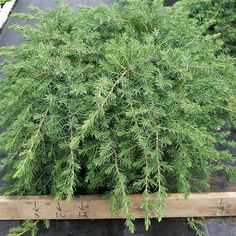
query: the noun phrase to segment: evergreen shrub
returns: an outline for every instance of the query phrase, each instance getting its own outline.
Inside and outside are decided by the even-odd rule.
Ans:
[[[236,0],[183,0],[185,5],[190,12],[190,17],[196,18],[199,24],[208,24],[207,32],[211,34],[219,33],[221,38],[224,42],[224,48],[230,53],[235,56],[236,56]]]
[[[2,191],[5,195],[39,195],[50,194],[59,199],[71,199],[74,194],[89,194],[100,193],[107,194],[111,200],[111,213],[120,212],[127,216],[126,224],[134,231],[133,216],[130,210],[131,203],[128,194],[143,193],[143,200],[141,207],[145,213],[145,228],[150,226],[150,213],[154,208],[160,221],[163,214],[167,192],[183,192],[187,198],[189,193],[201,191],[209,187],[209,178],[218,171],[225,172],[229,178],[235,174],[235,168],[230,165],[235,161],[229,152],[216,149],[217,143],[225,146],[234,144],[224,139],[229,134],[220,128],[231,124],[235,117],[236,89],[234,59],[220,53],[223,42],[218,35],[204,35],[206,25],[199,26],[196,20],[189,18],[189,14],[182,6],[164,7],[162,1],[129,0],[119,1],[111,6],[100,5],[94,8],[80,6],[76,12],[61,4],[54,10],[50,9],[44,12],[32,7],[33,15],[18,14],[17,17],[36,21],[34,26],[12,26],[22,34],[25,40],[22,45],[3,48],[1,54],[5,59],[2,65],[3,78],[0,83],[0,125],[5,130],[0,136],[0,150],[5,152],[6,156],[1,162],[1,169],[5,173]],[[158,201],[151,200],[151,194],[156,194]]]

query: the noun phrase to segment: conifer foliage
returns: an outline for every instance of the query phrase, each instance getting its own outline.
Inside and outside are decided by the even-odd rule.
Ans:
[[[209,27],[206,31],[211,34],[214,33],[218,33],[222,36],[220,36],[224,42],[224,48],[230,53],[235,56],[236,56],[236,0],[183,0],[185,5],[190,12],[190,17],[194,17],[200,24],[208,23]]]
[[[235,70],[232,58],[218,53],[223,43],[216,35],[204,36],[205,26],[198,26],[194,19],[189,19],[188,12],[177,6],[169,8],[164,7],[162,1],[128,0],[119,1],[111,6],[81,7],[75,12],[60,3],[56,9],[42,12],[35,8],[31,8],[34,13],[32,16],[20,14],[16,17],[25,17],[37,22],[35,26],[12,26],[24,36],[25,42],[20,46],[2,48],[2,55],[5,59],[2,70],[3,78],[0,83],[0,125],[5,130],[0,136],[0,150],[5,152],[6,156],[1,162],[1,167],[5,174],[5,185],[2,191],[7,195],[37,195],[50,194],[60,199],[64,198],[71,199],[75,193],[102,193],[110,195],[112,213],[120,212],[127,216],[126,224],[134,232],[133,217],[130,207],[132,204],[127,194],[136,193],[143,193],[144,199],[141,206],[145,213],[145,226],[147,230],[150,225],[149,214],[154,208],[160,221],[163,214],[167,192],[182,192],[187,196],[190,191],[201,191],[209,186],[209,179],[214,172],[223,171],[229,176],[234,175],[235,170],[231,165],[233,158],[228,151],[219,151],[215,148],[216,144],[233,145],[224,138],[229,134],[218,129],[229,124],[235,119],[236,92]],[[156,194],[158,201],[153,200],[150,194]]]

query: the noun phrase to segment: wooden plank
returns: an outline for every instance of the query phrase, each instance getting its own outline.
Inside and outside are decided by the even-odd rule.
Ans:
[[[26,196],[8,197],[0,196],[0,220],[12,220],[35,219],[81,219],[112,219],[126,218],[118,213],[112,218],[109,209],[110,204],[108,200],[101,196],[91,195],[84,195],[76,197],[69,201],[63,200],[58,202],[49,196]],[[168,194],[167,203],[165,210],[165,218],[178,217],[206,217],[229,216],[236,216],[236,192],[221,192],[217,193],[205,193],[197,194],[192,192],[186,201],[182,194]],[[130,198],[133,202],[131,207],[132,211],[136,218],[144,218],[144,213],[140,208],[140,204],[143,200],[142,195],[138,194],[130,195]],[[152,217],[156,217],[155,211],[152,212]]]
[[[1,29],[7,20],[8,17],[16,1],[17,0],[10,0],[12,1],[7,1],[2,7],[0,10],[0,29]]]

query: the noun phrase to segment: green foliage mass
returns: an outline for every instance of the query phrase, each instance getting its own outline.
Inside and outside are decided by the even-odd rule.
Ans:
[[[208,23],[209,27],[207,31],[212,34],[213,33],[220,33],[221,37],[224,42],[225,49],[233,55],[236,56],[236,0],[183,0],[184,3],[190,11],[190,17],[196,18],[200,24]]]
[[[8,1],[6,0],[0,0],[0,6],[6,3]]]
[[[217,35],[204,35],[206,25],[198,26],[195,19],[189,19],[189,14],[179,5],[169,8],[163,7],[162,1],[127,0],[116,3],[109,7],[104,5],[94,8],[81,6],[77,12],[60,4],[56,9],[42,12],[33,7],[34,16],[17,15],[37,20],[36,26],[12,26],[24,36],[25,42],[20,46],[2,48],[1,53],[5,59],[2,72],[4,77],[0,83],[0,125],[5,130],[0,136],[0,150],[7,153],[0,165],[5,172],[5,185],[2,191],[7,195],[33,195],[50,194],[60,199],[64,198],[71,199],[75,193],[101,193],[108,194],[112,202],[111,207],[112,213],[120,212],[127,217],[126,225],[134,232],[133,216],[131,209],[130,193],[143,193],[144,199],[140,207],[144,210],[146,230],[150,225],[150,214],[156,211],[159,221],[163,215],[167,192],[183,192],[186,196],[192,191],[201,191],[209,186],[209,179],[217,170],[232,176],[236,171],[231,165],[233,158],[229,152],[216,150],[216,144],[234,145],[224,139],[229,134],[220,128],[231,123],[235,119],[236,105],[236,89],[234,60],[229,56],[219,54],[223,43]],[[152,195],[157,195],[158,202]]]
[[[187,218],[187,221],[190,228],[195,231],[196,236],[207,236],[207,234],[205,232],[204,228],[205,224],[204,219],[200,218],[200,219],[191,218]]]

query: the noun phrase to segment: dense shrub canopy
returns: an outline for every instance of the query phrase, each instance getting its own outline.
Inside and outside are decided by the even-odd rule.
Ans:
[[[236,0],[183,0],[184,4],[185,4],[190,12],[190,17],[194,17],[200,24],[208,24],[207,32],[212,34],[213,33],[219,33],[221,38],[224,42],[224,48],[233,55],[236,56]]]
[[[183,192],[186,196],[191,191],[199,191],[208,187],[210,176],[215,172],[221,170],[232,176],[234,169],[230,167],[233,157],[226,151],[219,151],[215,148],[216,144],[231,144],[224,139],[228,134],[218,129],[228,124],[235,118],[236,88],[235,78],[236,74],[232,57],[218,54],[223,42],[216,35],[204,36],[205,26],[197,26],[195,19],[189,19],[187,12],[180,6],[169,8],[163,7],[162,1],[129,0],[116,3],[109,7],[104,5],[94,8],[80,6],[77,12],[59,4],[58,9],[41,12],[33,7],[34,16],[17,15],[38,21],[36,26],[13,26],[24,36],[25,41],[21,46],[4,48],[1,53],[5,59],[2,70],[4,77],[0,85],[0,126],[5,128],[0,137],[0,149],[8,154],[2,161],[2,169],[6,171],[4,193],[8,195],[52,194],[58,198],[70,198],[77,192],[96,193],[108,193],[112,200],[113,212],[119,210],[127,216],[127,223],[132,230],[129,193],[144,193],[144,200],[142,206],[146,214],[146,228],[150,225],[149,217],[150,209],[156,208],[160,220],[167,192],[174,191]],[[160,200],[156,202],[150,200],[150,193],[156,193]]]

